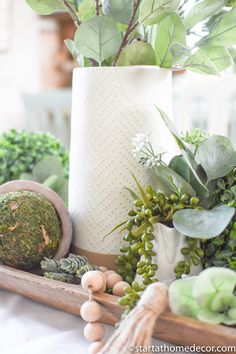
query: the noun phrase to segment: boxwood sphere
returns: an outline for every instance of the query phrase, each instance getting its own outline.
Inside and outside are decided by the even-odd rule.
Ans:
[[[60,244],[61,238],[61,228],[60,221],[52,204],[45,197],[38,193],[27,191],[19,191],[0,195],[0,263],[6,265],[21,269],[30,269],[40,264],[41,260],[45,257],[52,258],[56,253]]]

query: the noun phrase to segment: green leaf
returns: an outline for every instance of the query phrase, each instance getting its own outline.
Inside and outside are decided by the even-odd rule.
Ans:
[[[219,71],[213,61],[212,61],[204,54],[198,51],[194,54],[188,59],[187,60],[184,65],[185,68],[194,72],[202,74],[215,75],[219,75]]]
[[[43,185],[47,187],[52,189],[56,188],[58,182],[58,178],[59,179],[57,175],[52,175],[48,177],[43,183]]]
[[[219,72],[220,72],[231,66],[232,63],[230,54],[229,54],[228,50],[223,47],[217,46],[204,46],[206,47],[201,47],[197,52],[197,53],[205,56],[209,59],[211,60],[211,61],[215,66]]]
[[[129,220],[125,220],[125,221],[114,227],[110,232],[105,235],[104,234],[103,241],[107,236],[111,235],[111,234],[122,226],[126,224],[128,221]]]
[[[102,62],[110,57],[116,53],[120,45],[121,41],[121,35],[114,20],[106,16],[95,16],[83,22],[77,30],[75,36],[75,42],[76,46],[80,53],[86,57],[91,58],[101,64]]]
[[[186,45],[186,33],[185,28],[181,19],[180,16],[175,13],[172,13],[162,20],[159,25],[157,30],[155,47],[156,63],[158,65],[161,67],[168,68],[172,67],[174,57],[171,50],[171,46],[175,43],[180,43],[178,44]]]
[[[173,57],[173,64],[177,63],[183,65],[187,58],[189,58],[191,54],[191,49],[186,46],[180,43],[173,43],[172,45],[171,43],[170,50]]]
[[[59,157],[55,156],[48,156],[35,165],[32,171],[32,174],[26,173],[22,174],[20,178],[26,180],[30,180],[38,182],[43,184],[48,187],[52,189],[67,203],[68,199],[68,182],[64,176],[64,169],[61,161]]]
[[[67,48],[74,59],[77,60],[80,54],[78,50],[75,45],[74,41],[70,39],[66,39],[65,41],[64,39],[64,42]]]
[[[94,16],[95,14],[95,0],[82,0],[79,6],[79,16],[82,22]]]
[[[48,15],[54,12],[60,8],[62,4],[62,1],[60,0],[49,0],[51,1],[45,0],[26,0],[26,3],[35,11],[41,15]]]
[[[146,25],[152,25],[158,23],[168,15],[177,9],[181,1],[182,0],[142,0],[140,8],[139,23],[142,23]]]
[[[124,187],[124,189],[128,191],[133,199],[136,200],[140,199],[139,198],[139,196],[133,191],[129,188],[128,187]]]
[[[146,208],[150,207],[151,203],[147,197],[147,196],[143,188],[133,173],[132,175],[137,186],[142,198],[142,202],[143,200],[144,205]]]
[[[206,188],[203,184],[198,174],[196,178],[196,173],[195,169],[193,174],[192,167],[191,169],[183,156],[176,156],[170,161],[169,166],[169,168],[171,168],[189,183],[196,192],[197,195],[200,196],[206,197],[210,194]]]
[[[169,196],[173,193],[177,193],[177,189],[181,194],[187,194],[191,196],[195,196],[196,194],[194,190],[189,183],[173,170],[165,166],[154,166],[153,170],[155,174],[155,181],[156,185],[161,192],[168,196]]]
[[[199,45],[204,45],[202,46],[208,45],[221,46],[228,47],[232,45],[236,44],[236,6],[229,10],[231,11],[225,13],[222,17],[220,21],[213,27],[208,36],[204,37],[201,41],[200,39]]]
[[[183,156],[188,166],[192,172],[195,179],[196,180],[196,184],[194,184],[194,189],[201,195],[205,197],[209,196],[209,192],[206,186],[205,185],[207,181],[206,173],[205,172],[197,163],[192,153],[184,150],[181,150]]]
[[[175,139],[180,149],[187,151],[190,151],[184,143],[174,125],[167,115],[159,108],[156,105],[155,107],[158,111],[159,112],[162,119],[171,133]]]
[[[127,46],[122,50],[121,54],[117,63],[118,66],[122,66],[141,65],[155,65],[155,54],[151,45],[151,44],[144,42],[141,41],[137,41]]]
[[[219,324],[223,322],[224,320],[224,314],[216,312],[213,311],[208,308],[206,308],[198,311],[197,315],[197,319],[204,322],[212,324]]]
[[[205,171],[207,175],[208,181],[209,181],[225,176],[230,170],[234,166],[236,166],[236,153],[232,144],[230,140],[223,136],[217,135],[213,135],[206,139],[199,147],[196,152],[196,161],[202,166]]]
[[[204,20],[218,12],[224,5],[225,4],[225,0],[205,0],[198,3],[190,9],[190,10],[187,14],[184,19],[184,24],[187,30],[191,29],[193,27],[198,23]]]
[[[235,208],[224,205],[218,206],[210,210],[187,209],[178,211],[174,214],[173,219],[173,223],[175,228],[181,233],[186,236],[203,239],[208,239],[213,238],[221,234],[229,224],[235,213]]]
[[[207,196],[208,194],[208,190],[202,181],[204,178],[203,171],[199,171],[201,172],[201,176],[198,175],[198,165],[195,160],[193,154],[190,149],[186,146],[178,132],[172,122],[168,117],[162,110],[155,106],[156,108],[159,112],[163,120],[167,127],[170,131],[175,139],[178,145],[187,164],[191,170],[198,184],[202,191],[201,194]]]
[[[176,280],[170,285],[168,293],[169,295],[169,304],[172,312],[178,315],[186,316],[194,318],[196,318],[197,313],[199,309],[199,307],[196,301],[193,297],[193,288],[196,281],[197,277],[191,277],[189,278]]]
[[[130,18],[131,18],[133,7],[133,1],[131,0],[103,0],[103,10],[104,14],[111,17],[117,22],[123,23],[127,24],[128,23]]]
[[[63,10],[67,10],[63,0],[25,0],[26,2],[33,10],[41,15],[47,15],[51,14],[56,11]],[[75,11],[77,10],[78,4],[77,0],[66,0]]]

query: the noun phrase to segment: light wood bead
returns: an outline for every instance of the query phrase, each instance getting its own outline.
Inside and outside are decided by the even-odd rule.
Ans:
[[[99,269],[103,272],[107,271],[109,269],[107,267],[103,266],[99,266]]]
[[[115,273],[111,274],[107,277],[107,282],[106,284],[108,289],[111,288],[113,288],[114,285],[119,282],[123,280],[121,276],[119,274]]]
[[[87,340],[92,342],[95,341],[100,341],[103,337],[105,333],[105,331],[104,327],[101,323],[97,322],[93,322],[95,323],[89,323],[85,326],[84,331],[84,336]]]
[[[114,273],[117,274],[114,270],[108,270],[104,272],[104,273],[106,277],[106,279],[109,275]]]
[[[119,281],[121,282],[116,283],[113,287],[112,291],[113,295],[121,297],[125,294],[125,289],[127,288],[131,288],[130,284],[124,281]]]
[[[90,287],[93,292],[96,292],[104,288],[104,280],[103,273],[100,271],[89,271],[85,273],[82,278],[81,283],[83,289],[88,291],[88,290]]]
[[[102,293],[104,293],[106,290],[106,285],[107,279],[104,273],[102,272],[100,272],[103,278],[104,282],[103,287],[97,292]]]
[[[95,322],[99,321],[102,315],[102,309],[99,303],[93,300],[94,301],[88,301],[84,303],[81,307],[80,312],[81,317],[87,322]]]
[[[102,349],[105,344],[103,341],[97,341],[93,343],[89,346],[89,354],[96,354]]]

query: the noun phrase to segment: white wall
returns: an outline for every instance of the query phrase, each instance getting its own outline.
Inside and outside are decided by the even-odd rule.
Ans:
[[[39,33],[38,29],[40,21],[38,17],[26,4],[24,0],[7,0],[12,3],[10,5],[11,15],[10,42],[8,52],[0,52],[0,133],[12,127],[21,128],[24,126],[24,109],[21,98],[23,93],[35,93],[40,87],[40,76],[39,53]]]

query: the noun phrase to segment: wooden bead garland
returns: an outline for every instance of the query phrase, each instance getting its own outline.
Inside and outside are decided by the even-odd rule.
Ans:
[[[119,296],[124,295],[124,289],[131,286],[122,280],[122,277],[115,272],[107,269],[108,268],[100,266],[100,271],[90,271],[84,274],[81,281],[82,288],[89,292],[89,300],[82,305],[80,312],[82,318],[87,322],[88,322],[84,329],[84,335],[87,340],[92,342],[89,348],[89,354],[97,354],[103,347],[105,345],[102,339],[104,337],[105,331],[104,327],[99,321],[102,316],[102,309],[100,304],[93,299],[93,292],[105,292],[106,288],[111,289],[114,295]]]

